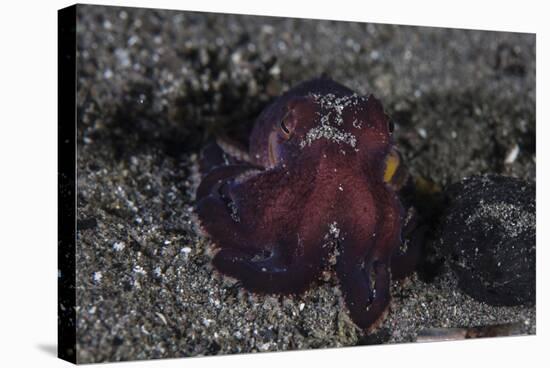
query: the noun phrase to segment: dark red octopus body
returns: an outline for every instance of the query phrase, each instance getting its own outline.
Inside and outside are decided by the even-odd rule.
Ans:
[[[389,304],[392,272],[400,277],[412,270],[418,253],[412,246],[404,254],[400,248],[406,215],[397,193],[405,180],[402,168],[397,169],[391,121],[376,98],[357,95],[347,88],[327,78],[319,78],[300,84],[280,97],[263,111],[257,120],[250,137],[248,152],[240,151],[223,143],[204,150],[203,163],[209,170],[198,188],[196,209],[202,226],[219,249],[213,260],[214,267],[224,274],[240,280],[244,288],[259,293],[301,293],[321,277],[322,271],[335,271],[350,315],[356,326],[369,330],[381,319]]]

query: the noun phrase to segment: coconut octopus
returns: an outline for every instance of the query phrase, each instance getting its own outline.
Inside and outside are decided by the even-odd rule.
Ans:
[[[239,148],[223,139],[207,146],[202,153],[201,170],[205,172],[196,194],[196,211],[202,227],[214,242],[218,250],[213,259],[213,265],[222,274],[238,279],[244,288],[256,293],[297,294],[304,292],[326,272],[336,276],[351,319],[361,329],[370,332],[383,320],[389,305],[391,280],[401,278],[413,271],[419,256],[420,241],[405,241],[418,227],[414,207],[408,205],[401,194],[409,189],[411,180],[393,141],[393,122],[385,113],[379,100],[372,96],[362,96],[325,76],[301,83],[276,99],[257,118],[250,136],[248,149]]]

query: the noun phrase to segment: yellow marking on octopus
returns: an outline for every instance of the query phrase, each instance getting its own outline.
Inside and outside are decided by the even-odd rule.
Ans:
[[[386,167],[384,173],[384,181],[388,183],[391,181],[398,168],[400,164],[400,159],[398,154],[396,150],[392,150],[388,155],[386,159]]]

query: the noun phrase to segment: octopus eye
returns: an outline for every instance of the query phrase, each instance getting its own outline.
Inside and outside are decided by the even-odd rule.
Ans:
[[[394,131],[394,124],[393,120],[390,119],[388,123],[388,129],[389,133],[393,133]]]
[[[286,125],[284,120],[283,119],[280,123],[281,132],[282,132],[284,137],[287,138],[289,138],[291,134],[291,131],[287,125]]]

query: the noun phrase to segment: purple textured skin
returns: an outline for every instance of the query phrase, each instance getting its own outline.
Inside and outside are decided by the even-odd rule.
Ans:
[[[320,78],[302,83],[275,100],[258,118],[250,137],[248,162],[207,158],[207,162],[214,163],[198,188],[196,209],[202,226],[219,249],[213,260],[214,267],[222,273],[240,280],[245,288],[253,292],[294,294],[303,292],[327,270],[333,270],[338,278],[351,318],[361,329],[370,330],[382,319],[389,304],[393,257],[399,268],[392,271],[401,277],[413,269],[417,254],[414,249],[398,256],[401,239],[404,212],[396,192],[384,181],[385,159],[394,146],[389,120],[377,98],[357,95],[347,88],[327,78]],[[209,148],[204,151],[211,156],[222,150]]]

